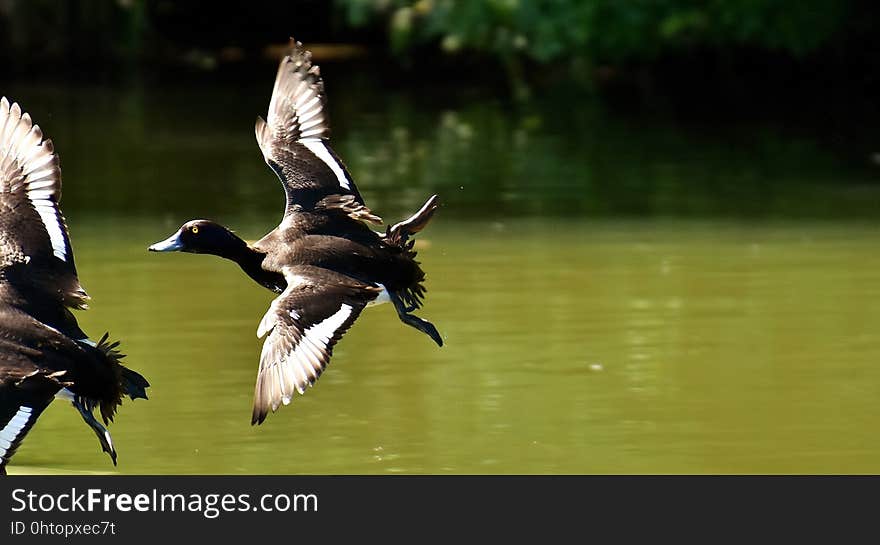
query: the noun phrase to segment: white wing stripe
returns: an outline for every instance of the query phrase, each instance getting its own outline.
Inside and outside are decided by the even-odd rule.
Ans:
[[[273,362],[277,380],[272,380],[270,388],[279,388],[281,395],[281,402],[285,405],[289,404],[294,388],[302,395],[315,377],[316,378],[325,364],[327,347],[336,332],[351,315],[353,308],[347,304],[342,304],[339,310],[331,316],[320,322],[304,330],[302,336],[293,351],[285,356],[281,361]],[[268,355],[268,347],[272,339],[267,339],[263,352],[263,357]]]
[[[316,156],[326,164],[336,176],[340,186],[346,189],[350,189],[350,185],[346,177],[344,172],[339,164],[329,152],[324,142],[319,140],[300,140],[300,142],[312,152]],[[319,129],[302,133],[302,136],[307,136],[311,133],[320,133]]]
[[[333,315],[319,323],[312,326],[304,331],[304,336],[313,341],[316,337],[325,340],[322,344],[321,348],[326,348],[327,343],[350,315],[353,307],[347,304],[342,304],[340,310]]]
[[[31,201],[39,215],[45,227],[50,239],[54,255],[63,261],[66,261],[66,247],[63,232],[54,202],[45,197],[46,190],[33,190],[28,192],[28,197]]]
[[[44,136],[39,126],[33,123],[29,114],[23,111],[17,103],[10,104],[5,97],[0,100],[0,170],[0,178],[5,178],[1,183],[12,183],[15,187],[6,187],[5,191],[15,191],[22,187],[16,183],[22,182],[28,199],[40,217],[50,241],[54,256],[65,262],[68,253],[63,224],[55,201],[59,191],[59,171],[51,143],[47,140],[43,140]]]
[[[32,408],[21,406],[13,417],[4,427],[0,432],[0,458],[4,458],[15,441],[32,416]]]

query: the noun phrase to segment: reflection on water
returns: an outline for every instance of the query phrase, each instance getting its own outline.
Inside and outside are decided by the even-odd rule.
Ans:
[[[844,220],[745,220],[728,217],[841,216],[840,210],[870,218],[879,193],[856,172],[837,172],[838,163],[805,141],[782,139],[772,128],[758,127],[748,150],[702,134],[610,120],[590,109],[509,112],[493,103],[422,108],[415,100],[330,87],[336,149],[349,165],[371,207],[393,221],[438,191],[446,204],[424,235],[420,254],[430,289],[423,315],[435,323],[447,343],[442,349],[398,320],[390,306],[368,309],[337,347],[331,365],[316,386],[258,427],[250,427],[250,407],[260,348],[255,330],[273,295],[248,280],[234,265],[209,256],[147,254],[146,247],[194,216],[212,217],[254,240],[273,227],[281,215],[282,192],[259,156],[250,126],[265,106],[270,82],[256,89],[227,86],[175,89],[171,92],[15,88],[8,91],[34,114],[61,153],[66,183],[64,201],[82,281],[93,298],[92,309],[77,315],[93,337],[107,329],[122,341],[127,363],[151,380],[150,401],[126,402],[112,428],[121,463],[115,471],[78,415],[60,402],[51,405],[16,456],[10,472],[54,470],[138,473],[428,473],[879,472],[880,442],[872,428],[880,414],[880,257],[880,229],[873,223]],[[619,215],[646,214],[659,219],[619,220]],[[702,216],[691,220],[661,219],[668,215]]]

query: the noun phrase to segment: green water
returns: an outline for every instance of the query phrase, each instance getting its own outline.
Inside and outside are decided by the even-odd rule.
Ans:
[[[880,195],[873,177],[805,136],[793,136],[773,125],[735,126],[720,136],[659,121],[640,125],[587,109],[565,112],[551,104],[514,112],[484,98],[481,107],[369,91],[330,93],[336,144],[372,208],[389,220],[398,219],[435,191],[446,203],[420,240],[429,293],[422,315],[434,322],[446,342],[443,349],[399,321],[390,305],[367,309],[336,348],[331,365],[314,387],[256,427],[250,426],[251,402],[261,344],[254,332],[273,295],[252,283],[234,265],[211,256],[149,254],[145,248],[193,217],[215,217],[252,240],[278,224],[282,191],[260,158],[251,130],[253,117],[264,110],[270,82],[253,90],[234,87],[123,90],[15,87],[15,95],[57,143],[65,176],[64,203],[82,282],[93,298],[91,309],[77,316],[93,338],[107,329],[122,341],[127,363],[151,380],[150,400],[124,403],[112,428],[120,463],[115,469],[77,413],[62,401],[50,405],[13,460],[10,473],[55,472],[310,474],[465,473],[880,472],[880,329],[880,227],[875,220]],[[729,145],[761,134],[747,148]]]

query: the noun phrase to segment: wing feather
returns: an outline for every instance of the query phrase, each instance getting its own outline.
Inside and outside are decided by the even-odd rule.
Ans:
[[[6,301],[15,304],[15,294],[27,293],[31,300],[57,302],[73,308],[85,308],[88,298],[78,281],[68,230],[59,205],[61,194],[61,176],[60,165],[51,140],[45,139],[42,131],[18,105],[3,97],[0,100],[0,268],[12,292],[0,295]]]
[[[290,53],[280,61],[266,120],[258,117],[255,126],[255,135],[265,160],[279,178],[285,190],[287,201],[285,215],[295,213],[299,210],[315,211],[319,202],[327,196],[336,195],[349,197],[365,209],[363,217],[372,215],[363,204],[363,200],[345,166],[328,143],[330,128],[326,112],[326,98],[319,67],[312,64],[311,53],[305,50],[300,43],[292,40]],[[334,209],[323,207],[325,213]],[[349,216],[362,222],[361,218]]]
[[[258,326],[258,336],[266,336],[261,354],[260,365],[256,382],[252,423],[262,423],[270,411],[274,412],[282,405],[290,403],[296,391],[302,394],[315,383],[329,363],[334,346],[354,322],[366,305],[377,297],[379,289],[333,271],[307,266],[285,269],[288,286],[273,302]]]

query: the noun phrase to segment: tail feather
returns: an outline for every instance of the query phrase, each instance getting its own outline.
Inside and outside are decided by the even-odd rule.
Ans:
[[[387,242],[403,247],[407,244],[408,238],[424,229],[439,206],[439,197],[433,194],[418,211],[407,219],[387,228],[385,238]],[[411,249],[411,244],[406,248]]]
[[[416,310],[421,308],[425,294],[427,290],[422,284],[424,277],[404,290],[397,292],[397,295],[410,311]]]
[[[417,252],[413,250],[415,241],[409,238],[423,230],[427,225],[439,207],[439,199],[438,195],[432,195],[418,211],[408,218],[387,228],[384,239],[388,243],[400,247],[416,265],[418,274],[413,283],[405,289],[398,291],[396,295],[400,300],[410,311],[420,308],[427,289],[421,284],[424,280],[424,273],[415,259]]]
[[[116,370],[120,386],[119,393],[112,399],[100,399],[100,409],[102,418],[105,424],[112,421],[117,408],[121,404],[123,394],[133,400],[138,398],[147,399],[146,388],[150,386],[149,382],[140,374],[122,365],[121,361],[125,356],[117,348],[121,342],[109,340],[109,333],[105,333],[94,347],[104,354]]]
[[[130,369],[123,367],[122,372],[122,380],[123,392],[133,400],[139,398],[144,399],[148,399],[146,390],[150,385],[148,381],[140,374]]]
[[[126,356],[120,353],[116,348],[120,345],[120,341],[109,342],[109,332],[105,332],[95,347],[106,355],[110,359],[117,363]]]
[[[115,363],[120,365],[122,393],[129,396],[132,399],[142,398],[147,399],[146,389],[150,386],[149,382],[140,374],[133,370],[121,365],[121,360],[126,356],[118,351],[119,341],[109,342],[109,333],[105,333],[97,344],[96,348],[102,351],[111,360]]]

